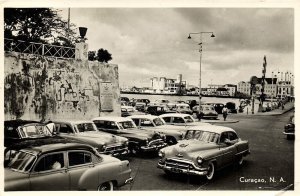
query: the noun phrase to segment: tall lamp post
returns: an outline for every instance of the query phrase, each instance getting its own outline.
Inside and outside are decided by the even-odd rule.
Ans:
[[[200,61],[199,79],[199,101],[198,116],[199,120],[201,120],[200,116],[201,112],[201,69],[202,65],[201,67],[202,55],[202,35],[205,34],[211,34],[211,37],[215,37],[216,36],[212,33],[214,32],[199,32],[197,33],[189,33],[188,39],[191,39],[191,35],[193,34],[197,34],[200,35],[200,43],[197,45],[199,45]]]

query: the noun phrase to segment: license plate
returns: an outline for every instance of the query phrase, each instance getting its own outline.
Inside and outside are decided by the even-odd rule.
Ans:
[[[183,171],[181,169],[175,168],[171,168],[171,171],[175,173],[182,173]]]

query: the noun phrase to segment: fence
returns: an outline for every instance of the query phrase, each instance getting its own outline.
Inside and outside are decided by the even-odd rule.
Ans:
[[[38,43],[21,41],[21,40],[4,39],[4,51],[12,51],[16,52],[33,54],[59,58],[75,58],[75,48],[60,46],[58,46],[47,44]]]

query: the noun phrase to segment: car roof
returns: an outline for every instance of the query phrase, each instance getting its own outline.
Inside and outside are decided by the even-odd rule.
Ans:
[[[122,121],[126,121],[130,120],[131,122],[131,119],[126,117],[112,116],[106,116],[104,117],[97,117],[92,119],[92,121],[97,120],[113,121],[117,121],[118,122]]]
[[[89,120],[52,120],[54,121],[50,121],[48,122],[59,123],[65,123],[74,124],[89,123],[93,123],[93,121]]]
[[[39,153],[44,153],[56,151],[73,150],[87,150],[91,151],[93,148],[90,146],[86,144],[74,143],[56,143],[52,144],[46,144],[38,146],[33,146],[23,149],[26,151],[32,151],[38,154]]]
[[[232,128],[223,126],[215,125],[204,125],[202,126],[193,126],[188,128],[187,130],[196,130],[205,131],[212,132],[216,133],[221,134],[222,132],[231,131],[236,133]]]
[[[134,115],[127,117],[130,118],[145,118],[152,119],[159,118],[159,116],[151,115],[150,114],[144,115],[140,114],[142,115]]]
[[[186,103],[177,103],[176,106],[190,106]]]
[[[190,116],[192,115],[180,113],[167,113],[165,114],[159,115],[159,117],[183,117]]]

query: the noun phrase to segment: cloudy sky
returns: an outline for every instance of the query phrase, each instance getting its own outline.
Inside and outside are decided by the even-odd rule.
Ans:
[[[254,75],[261,77],[261,73],[264,54],[267,58],[267,76],[271,78],[271,71],[294,72],[294,10],[290,8],[262,8],[177,8],[71,8],[71,20],[77,27],[84,26],[88,28],[87,37],[90,50],[106,49],[112,54],[113,60],[110,62],[119,65],[120,86],[150,86],[150,77],[161,77],[176,78],[178,74],[182,74],[187,83],[193,85],[198,85],[199,77],[199,35],[192,35],[192,39],[187,39],[189,33],[207,31],[213,31],[216,37],[211,39],[210,34],[203,34],[202,79],[202,87],[212,84],[236,84],[240,81],[249,81],[250,77]],[[66,17],[67,9],[62,9],[62,16]]]

